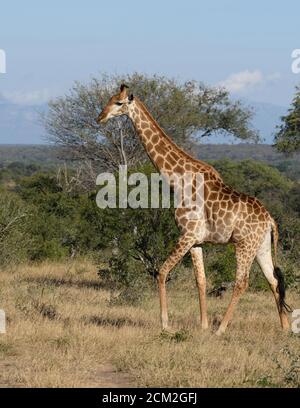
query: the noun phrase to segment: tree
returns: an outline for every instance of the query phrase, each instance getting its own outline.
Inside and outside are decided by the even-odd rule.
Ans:
[[[171,209],[161,208],[137,208],[139,209],[128,208],[123,211],[117,211],[114,209],[103,209],[102,216],[106,221],[106,227],[103,233],[108,237],[110,237],[110,241],[114,248],[118,250],[118,257],[124,257],[127,261],[130,258],[140,264],[144,270],[151,276],[155,276],[158,272],[162,262],[166,259],[178,238],[178,231],[174,217],[174,209],[172,206],[172,197],[171,200]],[[137,171],[146,175],[149,182],[148,187],[150,196],[151,183],[150,178],[155,169],[152,164],[148,164],[131,171]]]
[[[278,131],[275,136],[275,145],[278,150],[282,152],[290,153],[295,152],[300,150],[300,86],[296,86],[296,94],[293,100],[291,108],[288,111],[287,115],[281,118],[282,122],[278,127]]]
[[[228,92],[224,89],[211,88],[195,81],[180,83],[173,79],[155,75],[151,77],[136,73],[124,76],[114,75],[102,75],[99,79],[95,78],[87,86],[76,82],[69,94],[49,102],[49,111],[44,117],[44,122],[49,136],[49,140],[61,147],[61,154],[63,158],[78,161],[82,167],[81,175],[86,173],[93,184],[98,171],[103,169],[112,171],[118,169],[119,164],[126,164],[130,167],[136,166],[146,161],[147,157],[135,134],[131,121],[124,117],[120,117],[108,122],[105,126],[96,124],[95,119],[112,94],[117,92],[121,82],[125,82],[133,93],[140,97],[161,126],[178,144],[187,149],[193,139],[198,140],[205,136],[209,136],[214,133],[227,133],[240,139],[257,140],[258,136],[257,132],[251,128],[250,123],[253,113],[251,109],[242,106],[239,101],[230,101]]]

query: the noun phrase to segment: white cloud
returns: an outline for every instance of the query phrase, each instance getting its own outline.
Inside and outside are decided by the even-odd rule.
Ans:
[[[240,72],[232,74],[226,79],[218,83],[219,86],[224,87],[233,93],[237,93],[245,91],[250,89],[256,86],[261,85],[267,82],[274,81],[280,78],[280,73],[273,73],[264,77],[263,73],[259,70],[255,70],[251,71],[249,70],[245,70]]]
[[[13,103],[23,105],[35,105],[44,103],[48,101],[51,96],[49,91],[46,89],[42,89],[44,90],[38,90],[26,92],[24,91],[5,91],[1,93],[1,96],[6,100]]]

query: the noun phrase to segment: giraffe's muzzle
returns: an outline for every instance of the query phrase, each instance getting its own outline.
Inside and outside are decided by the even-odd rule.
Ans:
[[[107,122],[108,119],[102,112],[97,118],[96,120],[97,124],[101,124],[102,122],[102,124]]]

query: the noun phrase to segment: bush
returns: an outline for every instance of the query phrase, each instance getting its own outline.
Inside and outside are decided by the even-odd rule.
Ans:
[[[30,227],[30,231],[33,241],[29,254],[31,260],[38,261],[49,259],[55,260],[78,254],[86,254],[101,249],[107,244],[105,236],[103,233],[103,219],[97,206],[94,194],[74,194],[64,191],[58,182],[55,176],[51,174],[40,173],[22,180],[18,189],[18,193],[28,205],[31,205],[34,215]]]
[[[231,282],[235,280],[236,262],[234,249],[233,245],[223,246],[215,246],[211,244],[206,244],[204,254],[204,262],[207,276],[211,283],[213,287],[220,287],[223,283],[227,282]]]
[[[0,266],[6,266],[15,263],[21,262],[27,259],[28,254],[32,241],[29,232],[29,225],[32,216],[29,209],[26,205],[16,194],[1,190],[0,193]]]

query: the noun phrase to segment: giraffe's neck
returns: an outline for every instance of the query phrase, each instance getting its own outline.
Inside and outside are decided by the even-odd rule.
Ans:
[[[141,101],[135,97],[133,105],[130,110],[129,116],[131,119],[143,145],[149,157],[155,166],[159,171],[168,173],[172,171],[179,173],[184,172],[184,165],[187,159],[194,160],[190,156],[181,150],[166,134],[157,123]]]

